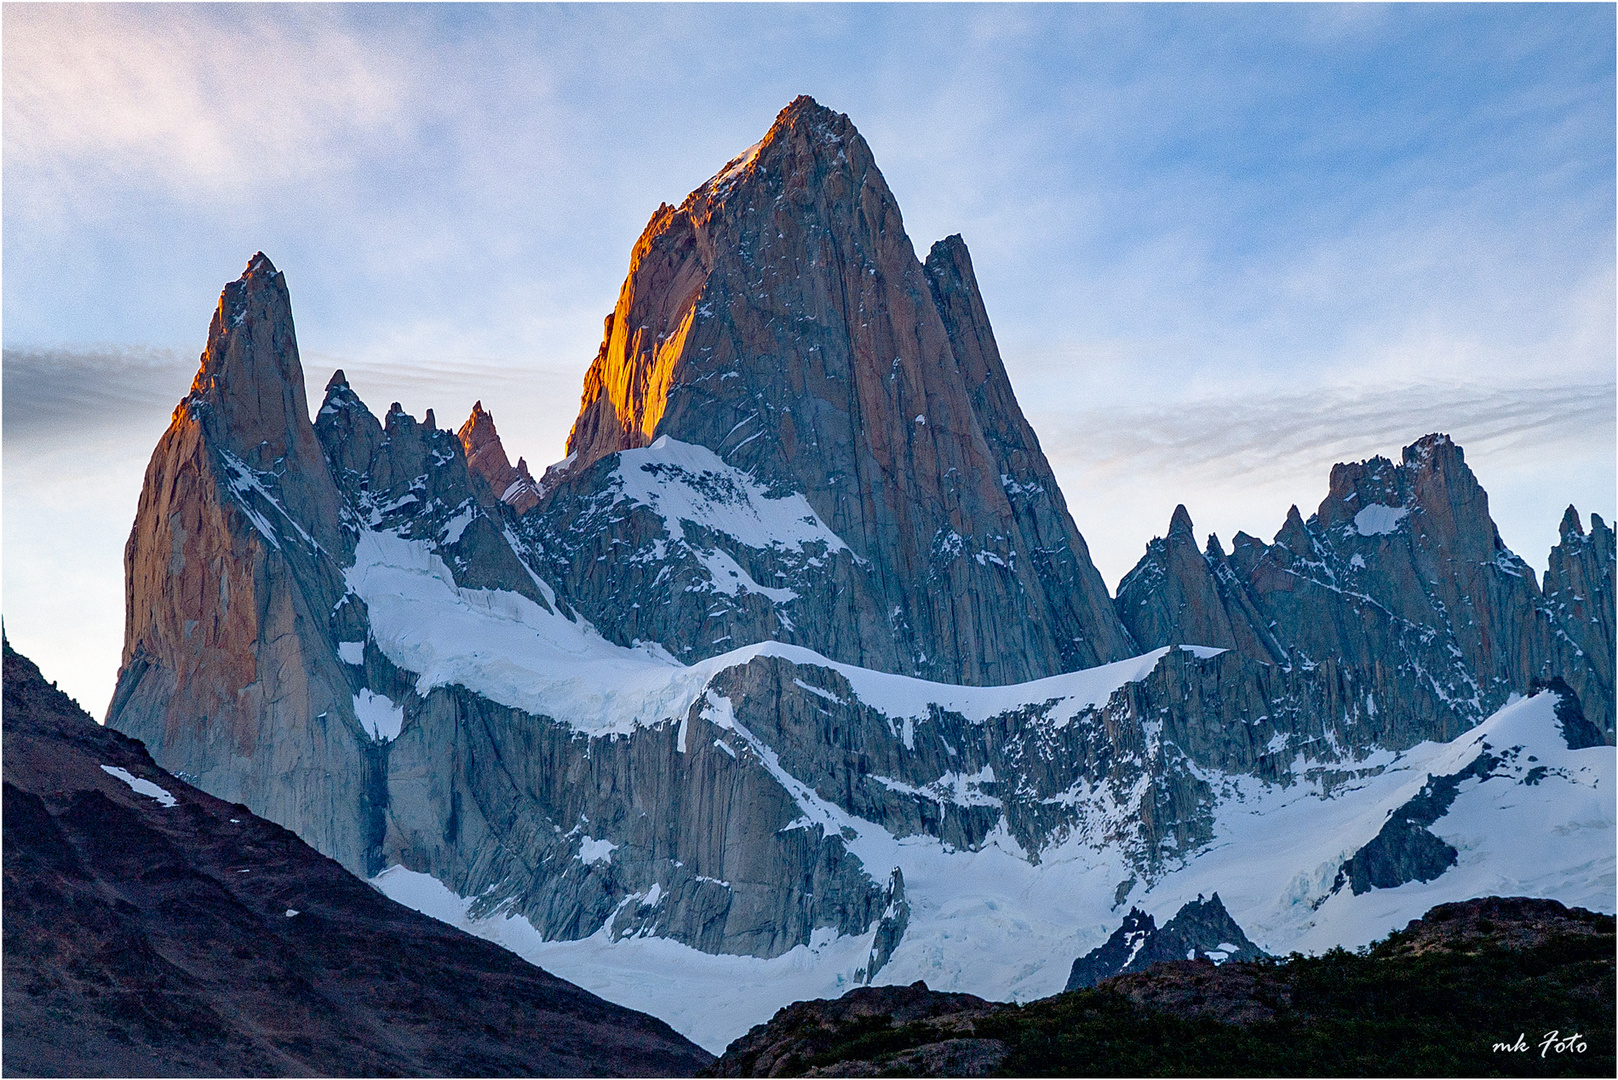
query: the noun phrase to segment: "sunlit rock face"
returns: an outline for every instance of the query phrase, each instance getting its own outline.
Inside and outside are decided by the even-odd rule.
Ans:
[[[1502,706],[1512,693],[1526,694],[1552,678],[1562,678],[1578,697],[1586,716],[1611,740],[1613,727],[1613,534],[1597,516],[1587,537],[1571,507],[1541,592],[1531,568],[1504,545],[1489,514],[1487,496],[1455,443],[1435,433],[1405,448],[1400,465],[1381,458],[1333,467],[1328,495],[1306,522],[1294,507],[1271,545],[1239,533],[1228,556],[1213,536],[1199,553],[1183,506],[1177,509],[1166,537],[1152,540],[1143,559],[1119,585],[1118,614],[1141,646],[1189,642],[1230,648],[1255,661],[1301,671],[1324,669],[1333,673],[1352,745],[1408,745],[1423,738],[1452,738]]]
[[[458,433],[470,469],[487,483],[492,493],[520,515],[538,503],[540,490],[530,473],[525,460],[519,457],[517,466],[511,465],[497,432],[492,415],[484,409],[481,400],[475,403],[470,415]]]
[[[598,551],[589,541],[555,552],[548,566],[564,592],[611,636],[651,638],[685,659],[768,637],[796,641],[862,666],[975,684],[1009,683],[1121,658],[1133,651],[1005,375],[963,241],[954,236],[935,245],[924,266],[905,233],[901,214],[866,143],[846,117],[801,97],[783,111],[764,138],[676,207],[661,206],[634,248],[629,273],[589,374],[553,506],[541,508],[546,533],[564,531],[611,482],[610,455],[649,446],[661,436],[710,450],[727,465],[760,480],[772,495],[799,494],[848,551],[816,575],[754,580],[799,594],[794,604],[722,603],[711,621],[673,601],[667,619],[645,612],[630,625],[616,618],[614,585],[596,571]],[[630,521],[624,540],[642,545],[655,530]]]
[[[281,273],[260,253],[221,296],[191,392],[180,404],[152,456],[125,554],[127,599],[124,656],[107,723],[146,742],[162,765],[288,826],[352,869],[364,871],[376,839],[374,764],[353,710],[353,692],[328,631],[328,621],[344,594],[339,496],[309,418],[287,287]]]

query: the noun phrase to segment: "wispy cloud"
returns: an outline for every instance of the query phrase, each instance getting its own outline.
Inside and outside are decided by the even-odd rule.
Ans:
[[[1288,505],[1296,503],[1307,517],[1324,496],[1331,465],[1381,455],[1398,461],[1402,447],[1431,432],[1447,432],[1465,449],[1467,460],[1491,497],[1491,511],[1507,544],[1542,568],[1562,510],[1569,502],[1611,516],[1618,479],[1618,387],[1611,382],[1562,386],[1484,386],[1450,383],[1415,383],[1317,388],[1305,393],[1272,393],[1253,386],[1245,394],[1180,400],[1171,404],[1058,411],[1031,409],[1029,414],[1098,566],[1114,584],[1141,556],[1145,539],[1163,533],[1174,505],[1185,502],[1200,532],[1216,532],[1227,542],[1237,530],[1267,538],[1279,528]]]
[[[1430,432],[1447,432],[1473,451],[1490,453],[1504,446],[1585,441],[1604,432],[1610,442],[1618,408],[1618,386],[1612,383],[1564,386],[1483,387],[1451,384],[1409,383],[1374,387],[1318,388],[1307,393],[1271,394],[1260,391],[1172,404],[1058,414],[1035,412],[1033,420],[1048,456],[1081,463],[1091,471],[1154,472],[1166,469],[1238,481],[1255,473],[1291,472],[1380,453],[1396,458],[1401,447]]]
[[[189,200],[228,201],[289,180],[322,188],[363,165],[365,153],[407,135],[416,117],[407,117],[407,105],[417,108],[405,70],[376,37],[361,36],[318,7],[278,12],[249,8],[197,8],[177,19],[172,8],[138,5],[16,5],[6,11],[4,125],[7,178],[70,186],[58,193],[67,202],[109,182]]]

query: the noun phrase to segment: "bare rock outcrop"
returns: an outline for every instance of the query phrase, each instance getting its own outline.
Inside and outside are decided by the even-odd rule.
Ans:
[[[969,1076],[992,1075],[1009,1050],[1000,1040],[974,1039],[974,1023],[1003,1007],[969,994],[936,992],[919,982],[906,986],[861,987],[838,998],[797,1002],[779,1011],[768,1023],[759,1025],[732,1043],[707,1074],[724,1077],[799,1075],[858,1076],[875,1075],[936,1075]],[[904,1028],[921,1051],[897,1061],[846,1053],[861,1035]],[[825,1068],[815,1067],[820,1057],[829,1058]]]
[[[474,404],[471,414],[457,433],[465,453],[468,467],[486,482],[495,496],[520,516],[539,502],[540,488],[529,472],[525,459],[519,457],[516,466],[512,466],[497,433],[492,415],[485,410],[480,400]]]
[[[127,611],[122,664],[107,723],[146,742],[162,765],[293,829],[352,869],[366,871],[375,843],[375,779],[365,734],[354,715],[352,686],[328,630],[329,617],[343,597],[340,499],[309,418],[288,293],[283,276],[261,252],[220,297],[191,393],[179,404],[150,461],[126,551]]]
[[[1615,637],[1615,569],[1618,565],[1613,530],[1598,514],[1591,513],[1589,533],[1584,532],[1577,509],[1570,504],[1560,525],[1560,542],[1551,549],[1543,585],[1544,602],[1554,624],[1552,634],[1559,644],[1572,646],[1573,660],[1564,660],[1560,672],[1578,698],[1586,714],[1609,742],[1613,741]]]
[[[1294,506],[1271,545],[1238,533],[1227,556],[1214,537],[1199,555],[1187,515],[1179,507],[1166,538],[1153,540],[1142,560],[1121,583],[1116,603],[1121,618],[1142,646],[1182,643],[1226,647],[1256,663],[1277,666],[1318,684],[1331,671],[1343,682],[1344,746],[1406,746],[1425,738],[1449,739],[1502,706],[1511,693],[1526,694],[1546,680],[1559,677],[1572,687],[1591,722],[1612,739],[1612,532],[1598,522],[1585,538],[1574,513],[1553,556],[1543,595],[1529,566],[1504,545],[1488,512],[1487,496],[1450,437],[1434,433],[1405,448],[1400,465],[1381,458],[1333,467],[1329,493],[1306,522]]]
[[[1152,916],[1136,908],[1131,910],[1107,941],[1074,961],[1065,991],[1096,986],[1103,979],[1126,973],[1143,971],[1159,963],[1190,960],[1210,960],[1215,963],[1257,960],[1267,955],[1249,940],[1215,893],[1212,897],[1188,902],[1160,929]]]
[[[781,606],[790,638],[842,661],[951,682],[1006,684],[1122,658],[1132,649],[1004,374],[963,243],[958,236],[939,243],[923,266],[905,233],[898,207],[865,142],[846,117],[801,97],[783,111],[762,141],[675,207],[661,206],[634,248],[630,270],[589,374],[556,495],[540,508],[542,531],[559,534],[609,482],[603,459],[668,438],[707,449],[778,494],[799,493],[853,557],[791,587],[802,600]],[[777,635],[782,618],[748,611],[714,628],[676,607],[666,620],[644,613],[636,630],[685,658]],[[553,551],[551,573],[570,600],[609,634],[617,633],[612,583],[588,543]],[[644,546],[644,526],[626,520],[624,540]]]

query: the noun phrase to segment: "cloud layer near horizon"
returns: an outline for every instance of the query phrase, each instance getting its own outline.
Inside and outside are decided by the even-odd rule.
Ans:
[[[1200,533],[1273,535],[1293,502],[1308,516],[1324,493],[1331,465],[1381,454],[1397,459],[1401,446],[1438,429],[1454,436],[1491,496],[1491,509],[1505,541],[1542,573],[1563,508],[1570,503],[1612,519],[1618,444],[1614,383],[1507,389],[1412,383],[1378,388],[1322,388],[1309,395],[1258,390],[1240,396],[1074,412],[1030,411],[1030,416],[1094,559],[1110,587],[1138,560],[1147,539],[1165,531],[1172,507],[1185,502]],[[5,543],[7,603],[8,633],[59,667],[65,686],[95,712],[105,707],[121,639],[122,549],[147,457],[191,378],[195,363],[172,353],[7,351],[4,360]],[[550,458],[532,434],[571,422],[577,386],[502,368],[391,365],[348,369],[348,379],[375,413],[399,399],[418,416],[434,407],[442,424],[458,425],[475,398],[492,408],[510,455],[526,454],[538,471]],[[328,371],[311,365],[306,373],[311,408],[317,408]]]

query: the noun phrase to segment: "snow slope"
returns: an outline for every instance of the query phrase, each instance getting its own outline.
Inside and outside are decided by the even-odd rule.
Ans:
[[[862,700],[895,718],[922,715],[935,702],[978,722],[1028,703],[1063,699],[1052,714],[1060,723],[1149,672],[1168,650],[1013,687],[948,686],[841,665],[803,648],[763,642],[684,668],[656,649],[614,647],[591,629],[511,595],[456,588],[441,562],[419,543],[375,533],[364,536],[348,583],[369,604],[376,641],[394,662],[421,673],[420,688],[456,681],[499,702],[557,718],[592,736],[676,720],[702,696],[704,717],[748,743],[806,816],[842,834],[873,878],[901,867],[911,911],[908,929],[878,983],[912,983],[1001,999],[1029,1000],[1061,991],[1073,959],[1106,939],[1130,904],[1166,920],[1187,900],[1218,890],[1231,914],[1259,946],[1276,953],[1364,944],[1418,917],[1435,904],[1489,893],[1544,896],[1599,910],[1615,910],[1614,748],[1566,749],[1550,693],[1513,702],[1452,743],[1423,743],[1402,753],[1382,750],[1359,762],[1295,762],[1289,785],[1204,771],[1201,775],[1221,793],[1212,843],[1147,888],[1136,883],[1122,852],[1075,833],[1032,863],[1002,826],[979,851],[958,851],[924,835],[898,838],[824,800],[781,767],[775,751],[735,721],[729,701],[706,688],[715,674],[756,655],[772,655],[841,672]],[[662,938],[612,939],[612,923],[583,941],[546,941],[521,917],[469,918],[471,904],[431,878],[395,866],[374,879],[393,898],[488,938],[613,1001],[654,1013],[714,1052],[791,1001],[842,994],[866,962],[871,934],[834,938],[828,932],[776,959],[710,955]],[[1457,774],[1485,751],[1500,759],[1491,776],[1463,781],[1453,805],[1431,830],[1459,851],[1459,864],[1434,880],[1364,893],[1331,890],[1339,867],[1433,776]],[[1073,792],[1105,814],[1112,792]]]
[[[428,542],[367,530],[358,538],[354,565],[344,573],[349,589],[367,603],[374,640],[391,662],[418,674],[417,689],[423,695],[437,685],[459,684],[500,704],[556,719],[589,736],[627,734],[640,727],[681,720],[719,672],[765,655],[832,669],[847,678],[861,700],[895,719],[926,716],[932,703],[957,712],[976,722],[1031,703],[1059,701],[1051,716],[1059,725],[1088,707],[1102,704],[1119,686],[1147,677],[1169,646],[1128,660],[1012,686],[976,687],[936,683],[837,663],[805,647],[763,641],[685,667],[654,643],[627,648],[611,643],[583,618],[576,621],[509,591],[461,588]],[[1201,657],[1221,650],[1188,646]]]

